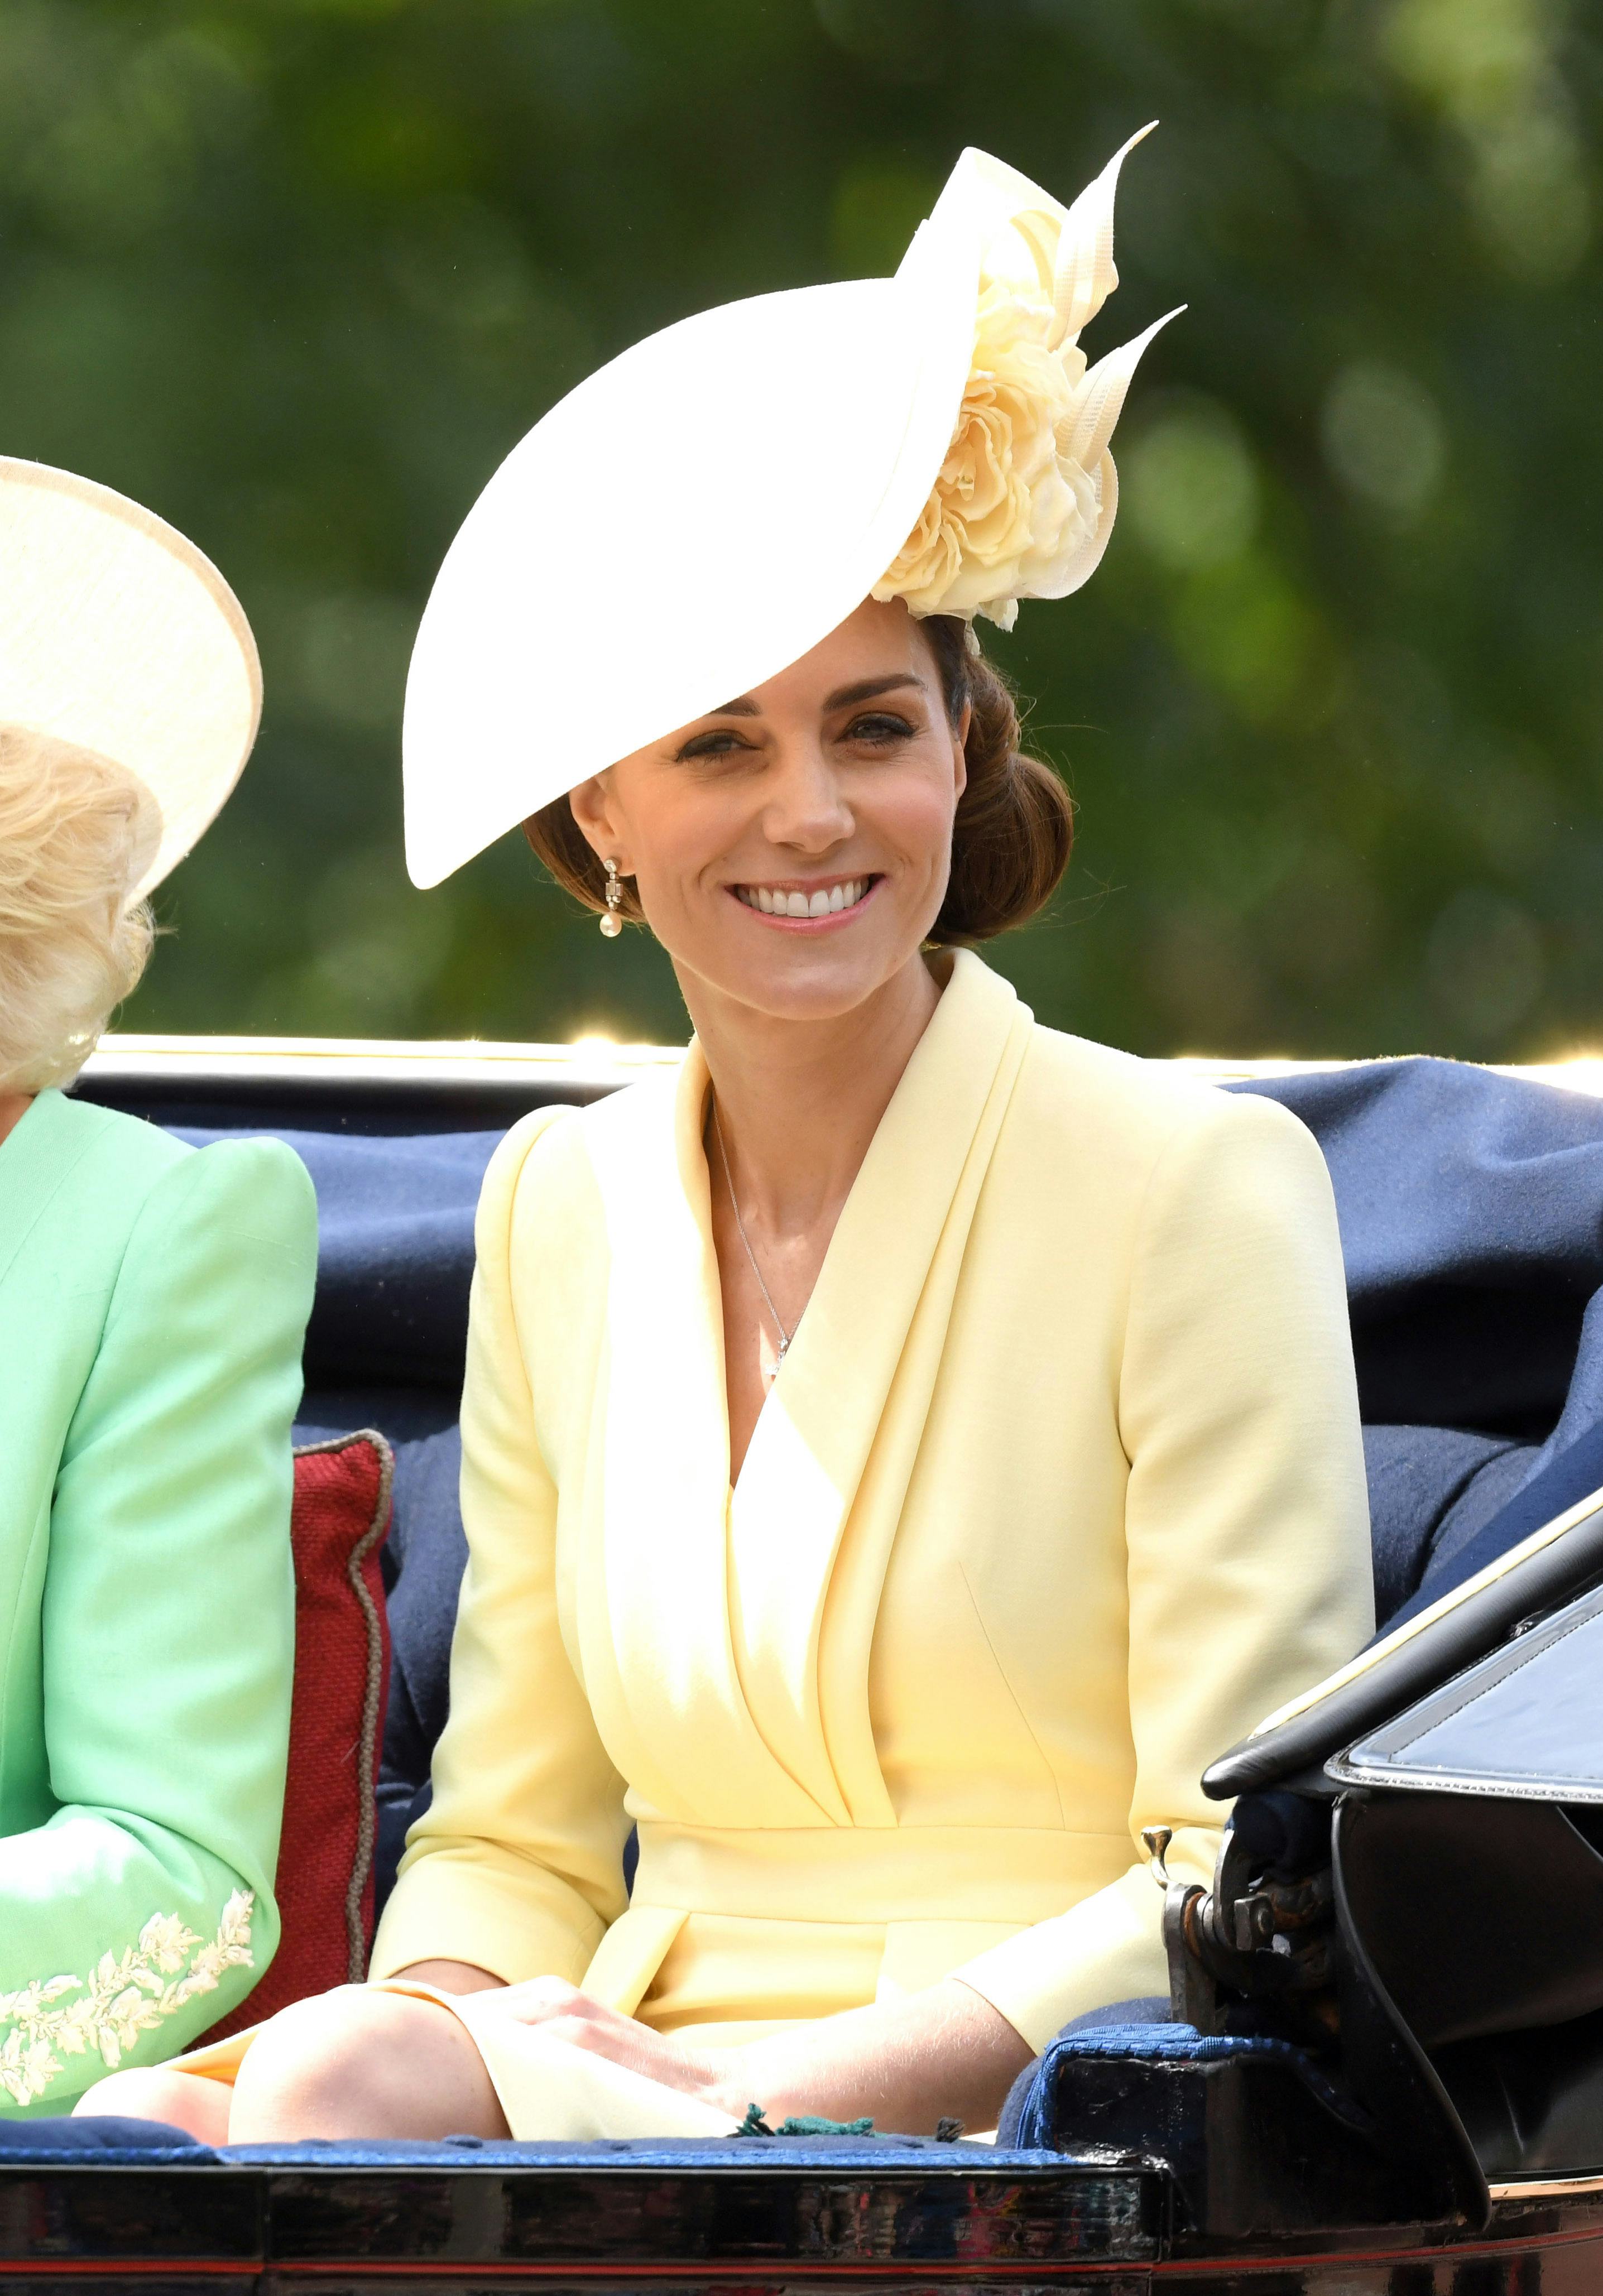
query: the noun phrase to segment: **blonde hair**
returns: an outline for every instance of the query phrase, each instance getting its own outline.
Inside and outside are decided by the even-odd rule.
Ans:
[[[160,840],[160,823],[155,800],[132,773],[90,751],[27,729],[0,725],[0,1092],[33,1092],[70,1081],[82,1067],[116,1005],[133,990],[147,963],[155,931],[149,906],[131,897]]]

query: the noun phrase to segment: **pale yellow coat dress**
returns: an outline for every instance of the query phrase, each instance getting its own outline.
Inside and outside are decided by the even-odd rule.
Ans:
[[[440,1956],[478,1964],[510,1983],[554,1972],[663,2031],[727,2043],[960,1976],[1039,2047],[1070,2018],[1107,2002],[1167,1991],[1157,1890],[1138,1845],[1143,1825],[1173,1827],[1172,1866],[1205,1879],[1222,1815],[1199,1792],[1201,1769],[1269,1710],[1351,1655],[1372,1628],[1366,1495],[1342,1264],[1331,1188],[1317,1144],[1289,1113],[1038,1026],[1003,980],[963,953],[862,1165],[733,1490],[704,1130],[708,1070],[694,1045],[676,1077],[524,1119],[497,1151],[481,1195],[464,1422],[463,1507],[470,1549],[432,1810],[415,1827],[373,1956],[375,1978]],[[546,2039],[481,1995],[463,2005],[516,2136],[667,2134],[728,2126],[707,2107]],[[640,1841],[632,1898],[621,1863],[631,1823]]]

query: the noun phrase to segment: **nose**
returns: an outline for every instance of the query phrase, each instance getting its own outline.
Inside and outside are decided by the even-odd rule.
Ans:
[[[784,741],[766,778],[762,828],[771,843],[812,856],[825,854],[851,835],[855,824],[840,777],[822,744],[813,736]]]

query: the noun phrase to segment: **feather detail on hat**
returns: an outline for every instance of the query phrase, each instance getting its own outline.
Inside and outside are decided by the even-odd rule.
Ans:
[[[1139,357],[1167,317],[1089,368],[1078,336],[1119,283],[1113,258],[1114,196],[1121,163],[1150,127],[1130,138],[1066,211],[1016,174],[978,152],[964,154],[971,180],[962,187],[980,220],[982,237],[972,364],[949,446],[917,522],[872,594],[879,600],[903,599],[915,615],[985,616],[1006,630],[1014,627],[1020,598],[1060,598],[1083,586],[1102,557],[1117,511],[1117,473],[1107,446]]]

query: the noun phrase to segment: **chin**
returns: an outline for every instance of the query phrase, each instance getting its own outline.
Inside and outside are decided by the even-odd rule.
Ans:
[[[778,950],[773,962],[753,967],[745,950],[737,964],[733,958],[698,970],[719,993],[770,1018],[815,1023],[842,1018],[868,1002],[909,960],[906,954],[877,950],[840,954]]]

